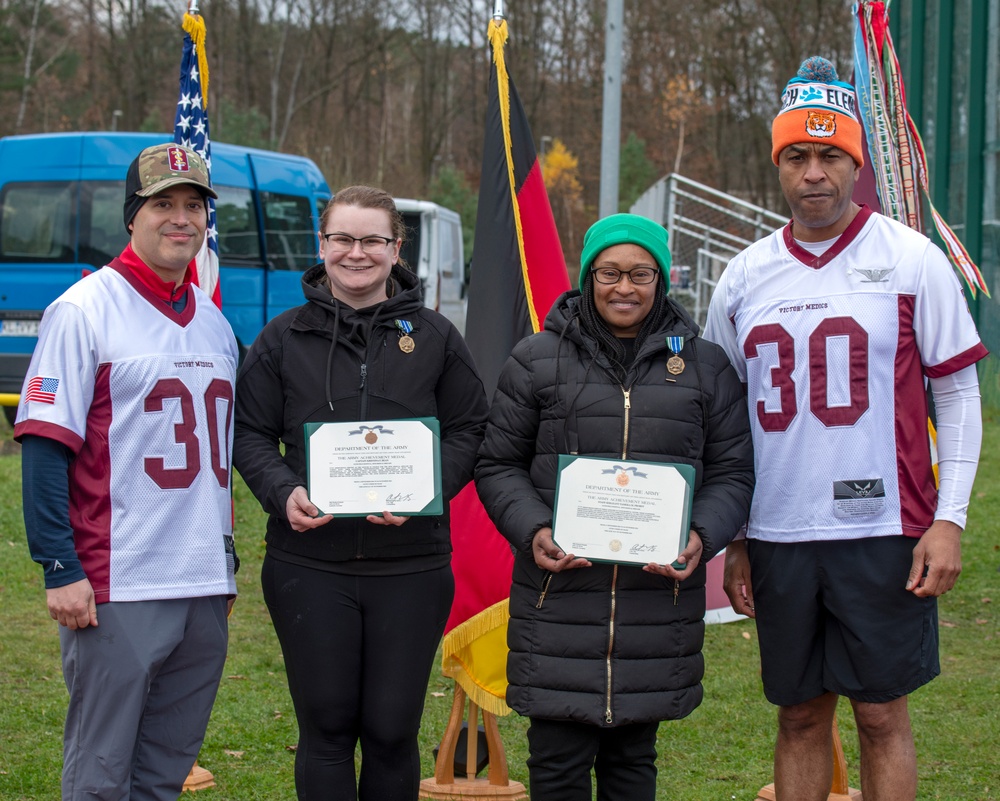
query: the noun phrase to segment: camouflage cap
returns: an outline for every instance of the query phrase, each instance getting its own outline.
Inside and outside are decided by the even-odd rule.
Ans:
[[[134,195],[145,198],[152,196],[168,188],[183,184],[192,184],[213,198],[219,197],[211,185],[208,168],[202,157],[192,149],[172,143],[167,143],[146,148],[138,155],[129,168],[126,181],[126,200]]]

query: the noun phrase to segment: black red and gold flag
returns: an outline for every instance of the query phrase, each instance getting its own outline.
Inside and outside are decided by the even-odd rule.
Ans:
[[[493,53],[482,170],[469,293],[466,338],[490,396],[495,388],[497,377],[514,344],[526,335],[539,331],[552,302],[569,287],[569,277],[526,115],[506,68],[503,50],[508,34],[505,20],[490,22],[489,37]]]
[[[504,47],[508,34],[505,20],[494,18],[488,27],[493,59],[490,79],[482,171],[468,299],[466,338],[491,398],[501,369],[517,341],[541,329],[546,314],[557,297],[571,285],[527,119],[504,62]],[[451,502],[453,569],[456,579],[456,593],[443,644],[443,672],[452,677],[481,708],[498,715],[510,712],[505,702],[508,602],[513,559],[508,542],[495,530],[471,483]]]

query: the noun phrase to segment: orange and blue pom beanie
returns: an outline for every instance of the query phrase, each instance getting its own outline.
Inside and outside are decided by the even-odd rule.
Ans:
[[[849,84],[838,80],[836,69],[828,60],[815,55],[802,63],[796,76],[789,81],[782,95],[781,109],[772,124],[772,160],[777,166],[781,150],[792,144],[814,143],[834,145],[850,155],[859,167],[864,165],[862,128],[859,121],[855,89]]]

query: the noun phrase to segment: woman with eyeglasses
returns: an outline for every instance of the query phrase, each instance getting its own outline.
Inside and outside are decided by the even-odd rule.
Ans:
[[[585,233],[579,289],[563,294],[546,317],[544,331],[520,341],[501,373],[476,469],[476,486],[487,512],[516,551],[508,633],[507,704],[531,721],[528,729],[530,794],[533,801],[590,801],[595,773],[598,800],[652,801],[656,796],[656,739],[659,722],[688,716],[702,700],[706,562],[735,536],[747,517],[754,481],[750,430],[742,386],[722,349],[698,337],[698,328],[683,308],[668,295],[671,259],[665,228],[636,215],[619,214],[598,221]],[[689,540],[677,559],[668,554],[640,563],[586,559],[572,552],[575,530],[552,530],[560,454],[635,462],[678,463],[695,468]],[[618,536],[610,522],[605,530],[612,553]],[[617,483],[627,487],[631,476],[626,471]],[[630,473],[638,488],[642,470]]]
[[[237,380],[234,464],[269,516],[262,576],[263,592],[283,653],[289,688],[300,731],[294,768],[299,799],[416,800],[420,781],[417,736],[429,674],[453,599],[448,501],[471,479],[475,456],[484,432],[487,404],[482,384],[462,336],[447,319],[422,305],[419,280],[398,258],[406,229],[391,197],[381,190],[357,185],[338,192],[322,212],[319,251],[322,261],[302,275],[306,304],[280,314],[264,327],[247,355]],[[386,510],[363,518],[323,514],[307,492],[305,423],[374,421],[429,417],[439,420],[443,515],[409,517]],[[355,749],[360,744],[361,776],[355,777]]]

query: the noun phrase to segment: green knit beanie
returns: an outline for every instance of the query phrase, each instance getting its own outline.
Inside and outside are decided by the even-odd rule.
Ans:
[[[663,278],[664,293],[668,292],[670,285],[670,270],[672,259],[668,244],[668,233],[664,227],[647,218],[633,214],[621,213],[606,217],[596,222],[589,228],[584,236],[579,284],[582,290],[586,275],[598,255],[604,250],[614,245],[627,243],[638,245],[650,253],[659,265]]]

